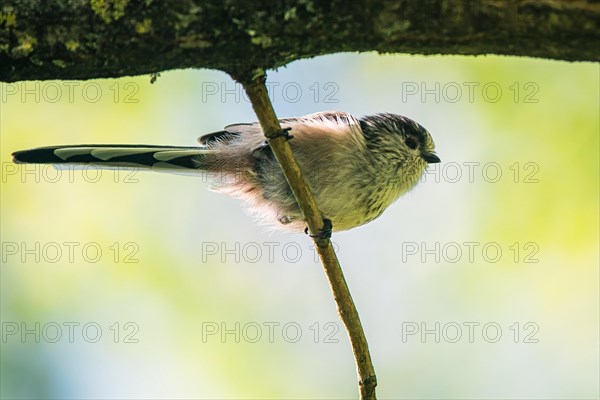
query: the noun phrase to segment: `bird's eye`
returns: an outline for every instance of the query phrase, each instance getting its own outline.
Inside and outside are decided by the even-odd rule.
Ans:
[[[405,143],[409,148],[414,150],[415,149],[418,147],[418,144],[415,138],[411,136],[410,136],[405,139]]]

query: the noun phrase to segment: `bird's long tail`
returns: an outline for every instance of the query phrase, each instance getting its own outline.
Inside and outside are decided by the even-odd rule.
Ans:
[[[12,154],[14,163],[70,164],[75,165],[92,165],[102,168],[120,168],[149,169],[170,172],[179,172],[203,169],[203,158],[212,151],[206,148],[199,147],[160,146],[151,145],[76,145],[43,147],[18,151]]]

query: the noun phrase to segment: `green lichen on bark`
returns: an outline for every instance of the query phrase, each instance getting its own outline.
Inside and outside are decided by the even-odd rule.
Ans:
[[[0,81],[35,79],[83,79],[145,74],[180,68],[214,68],[239,76],[258,67],[268,69],[279,67],[295,60],[331,53],[368,51],[431,54],[505,54],[573,60],[598,61],[600,3],[592,0],[501,1],[441,0],[362,0],[349,2],[345,0],[219,1],[180,0],[167,2],[151,0],[100,0],[74,1],[4,0],[0,8]]]
[[[129,1],[127,0],[90,0],[90,4],[91,8],[95,14],[99,16],[105,23],[111,23],[112,21],[116,21],[125,15],[125,9]]]

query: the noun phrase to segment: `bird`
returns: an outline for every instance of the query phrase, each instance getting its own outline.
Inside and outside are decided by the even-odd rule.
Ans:
[[[440,162],[432,136],[422,125],[404,116],[391,113],[381,113],[357,118],[347,112],[325,111],[303,116],[279,119],[283,134],[287,139],[325,220],[324,230],[333,231],[344,231],[363,225],[377,218],[394,202],[417,184],[429,164]],[[91,144],[50,146],[17,151],[12,154],[14,163],[92,165],[101,168],[123,168],[203,175],[208,177],[212,190],[224,193],[243,200],[258,222],[272,227],[295,231],[305,230],[306,225],[303,216],[259,123],[234,123],[219,131],[203,135],[198,140],[199,146],[171,146],[136,144]]]

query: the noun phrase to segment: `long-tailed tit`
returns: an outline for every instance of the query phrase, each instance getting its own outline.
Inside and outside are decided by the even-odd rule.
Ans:
[[[436,163],[441,160],[434,154],[434,142],[425,128],[408,118],[388,113],[358,118],[343,112],[321,112],[302,117],[281,119],[281,126],[294,137],[289,141],[296,158],[312,190],[324,218],[329,219],[336,231],[346,230],[366,223],[380,216],[386,208],[400,196],[414,187],[424,172],[428,163]],[[227,126],[224,130],[204,135],[198,139],[200,146],[190,147],[143,145],[74,145],[42,147],[13,153],[14,161],[18,163],[83,164],[107,168],[135,168],[171,172],[190,172],[208,176],[214,190],[240,198],[248,204],[252,212],[264,222],[299,231],[305,227],[301,212],[258,123],[240,123]]]

